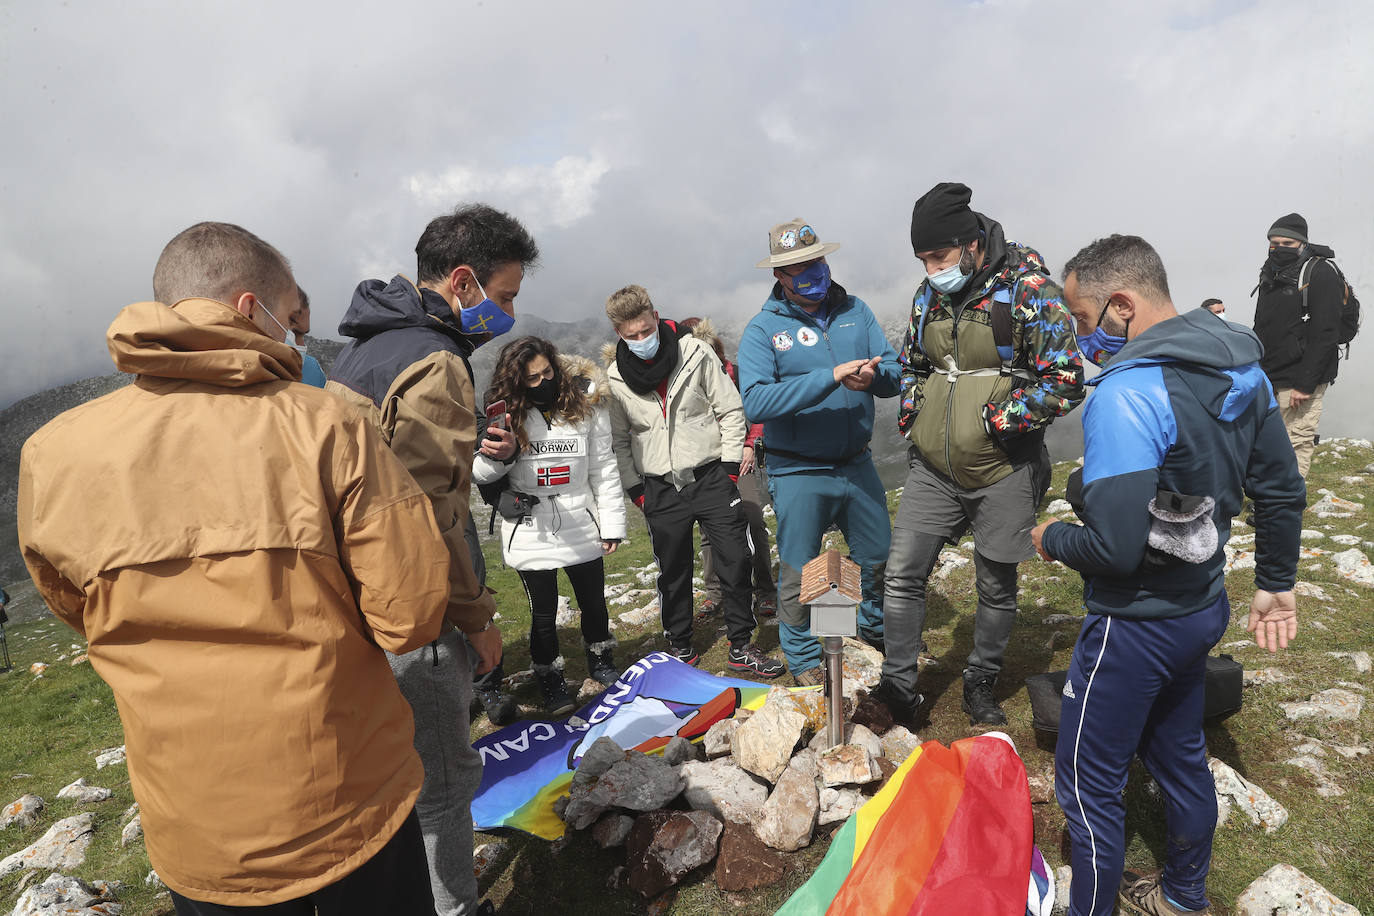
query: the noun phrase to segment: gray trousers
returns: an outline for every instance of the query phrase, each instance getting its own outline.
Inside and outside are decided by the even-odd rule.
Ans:
[[[415,724],[415,747],[424,764],[424,782],[415,807],[420,822],[429,868],[430,881],[438,916],[465,916],[477,910],[477,886],[472,864],[473,830],[470,805],[482,778],[481,756],[471,747],[469,709],[472,696],[472,677],[467,644],[459,632],[451,629],[435,642],[400,656],[386,653],[402,692],[411,706]]]

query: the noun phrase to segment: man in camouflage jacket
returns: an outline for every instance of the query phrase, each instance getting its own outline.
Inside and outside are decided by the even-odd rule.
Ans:
[[[902,371],[898,430],[910,440],[909,473],[894,526],[885,590],[887,656],[878,695],[902,718],[912,718],[921,700],[915,689],[928,579],[943,545],[974,531],[977,602],[973,645],[964,674],[964,707],[973,724],[1004,724],[1007,720],[992,693],[1016,612],[1017,564],[1033,555],[1029,533],[1050,478],[1049,460],[1043,441],[1045,426],[1074,408],[1084,397],[1082,361],[1060,287],[1052,281],[1038,252],[1006,239],[1000,224],[970,209],[971,191],[960,183],[941,183],[916,202],[911,227],[913,250],[929,274],[914,296],[912,317],[899,360]]]

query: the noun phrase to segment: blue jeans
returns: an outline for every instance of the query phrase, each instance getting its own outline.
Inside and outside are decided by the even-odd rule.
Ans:
[[[777,544],[780,560],[778,610],[781,647],[793,675],[822,664],[821,644],[810,632],[810,609],[799,601],[801,568],[819,553],[823,534],[832,523],[837,524],[848,542],[851,558],[861,567],[863,599],[858,609],[858,627],[866,636],[883,637],[883,578],[892,535],[885,492],[869,453],[833,470],[775,474],[768,479],[777,520]]]
[[[1070,916],[1101,916],[1115,912],[1117,892],[1124,868],[1125,808],[1122,796],[1132,759],[1138,754],[1165,796],[1168,843],[1162,890],[1181,906],[1198,910],[1208,905],[1205,890],[1217,813],[1214,782],[1208,767],[1203,723],[1206,658],[1229,624],[1230,606],[1224,592],[1214,604],[1193,613],[1169,619],[1132,619],[1088,613],[1075,647],[1064,692],[1056,752],[1056,796],[1065,814],[1072,843]]]

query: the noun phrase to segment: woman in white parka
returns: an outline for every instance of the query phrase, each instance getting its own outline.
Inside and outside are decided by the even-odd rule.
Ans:
[[[472,478],[481,485],[507,478],[508,485],[498,504],[502,515],[501,540],[505,562],[519,573],[531,604],[530,654],[547,713],[560,716],[575,707],[561,670],[556,621],[558,599],[557,570],[564,569],[580,609],[581,631],[591,677],[609,686],[617,678],[604,591],[604,555],[614,552],[626,531],[624,500],[612,448],[609,414],[600,404],[605,388],[595,382],[599,371],[589,360],[560,356],[551,341],[525,336],[502,348],[485,399],[488,406],[503,399],[519,449],[507,464],[476,454]]]

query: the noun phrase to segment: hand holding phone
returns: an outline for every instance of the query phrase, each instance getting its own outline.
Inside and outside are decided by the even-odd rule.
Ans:
[[[489,404],[486,409],[486,415],[488,428],[509,429],[508,423],[506,417],[506,401],[502,399]]]

